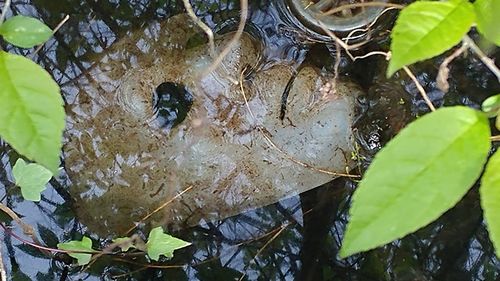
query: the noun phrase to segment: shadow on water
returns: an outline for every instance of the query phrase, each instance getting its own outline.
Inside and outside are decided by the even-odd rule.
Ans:
[[[419,280],[500,280],[500,261],[496,258],[483,221],[476,187],[471,190],[458,205],[432,224],[407,237],[375,250],[342,260],[337,257],[348,216],[348,208],[356,182],[338,179],[295,197],[221,221],[207,223],[173,234],[193,243],[191,247],[177,251],[173,260],[162,263],[150,263],[142,256],[128,255],[102,257],[83,273],[80,268],[70,266],[71,262],[65,255],[50,256],[21,242],[8,231],[23,237],[22,230],[3,215],[2,221],[13,228],[1,232],[2,252],[8,273],[12,280],[237,280],[395,280],[402,281]],[[71,96],[71,82],[79,77],[88,76],[95,58],[104,55],[107,49],[132,30],[152,21],[161,21],[182,10],[182,1],[161,0],[157,1],[90,1],[14,0],[12,6],[13,14],[31,15],[41,18],[50,26],[54,26],[68,13],[72,17],[34,59],[46,68],[62,87],[65,97]],[[367,94],[358,99],[363,112],[357,123],[358,139],[362,150],[361,169],[365,168],[379,148],[410,121],[428,111],[414,86],[406,77],[385,78],[385,62],[379,58],[373,57],[353,64],[344,59],[340,65],[341,75],[350,77],[362,85]],[[24,201],[12,182],[11,168],[18,156],[8,145],[0,141],[0,194],[2,202],[17,212],[26,223],[34,226],[42,244],[55,249],[57,243],[90,235],[96,248],[103,248],[105,239],[89,232],[85,225],[79,223],[72,210],[72,200],[67,190],[72,184],[65,174],[51,181],[39,204]],[[486,96],[500,90],[493,76],[473,57],[461,58],[451,70],[451,92],[445,95],[437,89],[434,79],[441,58],[415,66],[415,72],[435,103],[441,105],[466,104],[476,108]],[[251,20],[266,32],[267,60],[303,61],[330,69],[336,58],[326,46],[302,44],[289,34],[286,22],[280,19],[275,6],[267,1],[251,2]],[[239,15],[237,1],[194,1],[197,13],[213,26]],[[387,39],[368,44],[365,50],[387,48]],[[32,52],[8,47],[9,51],[26,55]]]

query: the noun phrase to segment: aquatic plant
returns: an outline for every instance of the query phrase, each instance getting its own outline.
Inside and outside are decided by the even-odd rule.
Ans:
[[[59,165],[59,157],[62,144],[62,135],[65,124],[65,115],[63,107],[63,100],[60,94],[60,89],[56,82],[51,78],[47,71],[32,61],[20,55],[13,54],[0,50],[0,83],[2,87],[0,91],[0,117],[2,121],[0,125],[0,136],[21,154],[43,165],[56,175]],[[52,30],[37,19],[23,16],[15,16],[2,23],[8,7],[5,7],[0,20],[0,33],[6,41],[16,46],[24,48],[30,48],[43,43],[49,39],[52,34]]]

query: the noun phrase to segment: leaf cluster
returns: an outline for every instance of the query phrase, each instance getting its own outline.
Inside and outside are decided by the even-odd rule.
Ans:
[[[47,71],[29,59],[19,55],[13,54],[0,50],[0,121],[0,137],[6,141],[20,154],[40,164],[33,163],[27,164],[20,158],[12,170],[17,184],[21,189],[23,197],[28,200],[39,201],[41,193],[50,178],[58,172],[60,151],[62,146],[62,135],[65,124],[65,113],[63,107],[63,100],[60,94],[60,88]],[[34,18],[23,16],[15,16],[0,24],[0,35],[8,42],[17,47],[30,48],[46,42],[52,35],[52,30],[42,22]]]
[[[158,261],[161,255],[163,255],[169,259],[173,257],[174,251],[191,245],[192,244],[167,234],[163,231],[162,227],[156,227],[150,231],[147,243],[145,245],[141,240],[136,237],[120,237],[112,240],[114,247],[119,247],[123,253],[124,252],[134,249],[147,252],[148,256],[154,261]],[[75,240],[57,244],[58,249],[67,250],[69,255],[74,258],[77,259],[78,265],[86,265],[91,261],[92,253],[99,253],[92,249],[92,243],[91,239],[85,236],[81,241]]]
[[[500,172],[500,151],[495,152],[488,162],[488,155],[491,148],[489,117],[496,118],[496,127],[500,130],[500,122],[497,116],[500,112],[500,95],[490,97],[484,102],[481,111],[461,106],[441,108],[414,121],[405,128],[378,153],[368,169],[354,195],[350,212],[351,218],[346,230],[340,255],[345,257],[380,246],[413,232],[429,224],[458,203],[480,176],[486,163],[486,167],[482,176],[480,189],[481,203],[491,239],[496,249],[497,256],[500,256]],[[391,35],[391,57],[387,71],[388,77],[407,65],[439,55],[458,44],[475,23],[479,32],[489,41],[500,46],[500,20],[496,16],[500,15],[500,0],[476,0],[473,5],[466,0],[451,0],[449,1],[418,1],[411,4],[401,11]]]

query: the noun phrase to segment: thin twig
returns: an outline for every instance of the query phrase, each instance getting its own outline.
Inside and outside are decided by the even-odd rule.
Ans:
[[[335,94],[336,93],[337,87],[337,83],[339,75],[339,71],[341,59],[341,50],[340,46],[337,41],[336,44],[336,60],[334,66],[334,75],[332,83],[332,90]]]
[[[355,61],[359,59],[364,59],[374,55],[382,55],[386,57],[387,59],[388,54],[387,52],[379,51],[373,51],[366,54],[359,56],[353,57],[353,61]]]
[[[358,48],[364,45],[367,42],[361,42],[353,45],[349,45],[345,42],[339,38],[329,29],[326,26],[323,22],[318,20],[318,23],[323,30],[326,34],[343,48],[351,59],[353,59],[354,58],[352,54],[348,51],[350,50]]]
[[[436,109],[429,98],[425,90],[422,86],[418,80],[407,66],[402,67],[407,74],[413,81],[415,83],[418,90],[424,100],[429,108],[432,110],[430,111],[435,111]]]
[[[379,2],[366,2],[362,3],[358,3],[346,4],[329,10],[321,14],[323,16],[333,15],[334,14],[344,10],[349,9],[361,7],[390,7],[398,9],[402,9],[406,6],[402,5],[393,3]]]
[[[215,58],[215,51],[214,34],[211,28],[207,25],[199,18],[197,16],[194,11],[192,6],[189,1],[190,0],[183,0],[184,6],[188,14],[193,21],[204,31],[208,38],[210,50],[210,55]]]
[[[240,5],[241,10],[240,14],[240,21],[237,30],[235,34],[231,40],[219,55],[206,70],[202,73],[202,77],[206,76],[212,72],[217,68],[234,46],[238,42],[242,35],[244,31],[244,27],[245,27],[248,16],[248,0],[241,0]]]
[[[7,206],[2,203],[0,203],[0,210],[2,211],[11,217],[22,229],[24,234],[30,237],[34,242],[39,243],[39,242],[35,234],[34,228],[30,225],[26,223],[11,209]]]
[[[97,251],[91,251],[69,250],[65,250],[52,248],[43,246],[40,244],[35,243],[22,238],[7,227],[2,223],[0,223],[0,227],[9,235],[13,237],[17,240],[24,244],[26,244],[35,248],[39,250],[44,251],[56,253],[66,253],[64,254],[73,253],[78,253],[91,254],[100,253]]]
[[[461,54],[467,50],[467,44],[463,43],[461,47],[454,51],[451,55],[446,58],[440,66],[436,80],[438,88],[446,94],[449,90],[449,84],[447,80],[448,80],[449,76],[449,69],[448,65],[456,58],[461,55]]]
[[[66,15],[54,29],[52,33],[53,35],[69,20],[70,16],[68,15]],[[33,57],[43,48],[44,44],[40,44],[36,49],[31,55],[31,57]]]
[[[464,44],[468,45],[468,46],[479,58],[493,73],[497,78],[500,83],[500,70],[495,64],[495,63],[491,58],[487,57],[484,53],[475,43],[468,35],[465,35],[462,40]]]
[[[10,8],[11,0],[6,0],[4,5],[3,7],[2,14],[0,16],[0,24],[2,24],[6,16],[7,12],[8,9]]]
[[[166,202],[147,215],[141,219],[139,223],[145,221],[158,212],[164,208],[169,204],[180,197],[185,193],[192,189],[193,187],[194,186],[190,186],[184,190]],[[139,224],[136,224],[125,232],[125,235],[127,235],[133,231],[137,226]]]
[[[325,169],[319,168],[294,158],[282,149],[277,146],[271,138],[268,133],[266,129],[262,127],[257,125],[256,128],[266,141],[270,147],[276,150],[286,158],[291,161],[306,168],[317,172],[334,176],[339,177],[360,178],[360,175],[355,175],[333,172]],[[247,108],[253,120],[257,121],[248,103],[248,100],[245,93],[243,85],[243,77],[244,69],[240,74],[239,83],[240,87],[240,91],[244,99]]]
[[[354,35],[355,33],[360,32],[367,32],[375,25],[379,18],[383,16],[388,11],[396,9],[397,8],[391,7],[385,9],[365,28],[360,28],[353,30],[345,37],[341,39],[347,43],[349,42],[349,40],[357,38]],[[367,38],[366,41],[369,41],[369,38]]]
[[[288,223],[283,225],[282,225],[281,229],[266,242],[258,251],[253,258],[252,261],[254,261],[264,250],[270,244],[291,224],[292,223]],[[242,281],[245,276],[246,276],[246,272],[242,274],[242,275],[239,279],[239,281]],[[247,269],[249,265],[248,264],[245,268],[245,270]]]
[[[493,142],[500,141],[500,135],[495,135],[497,136],[493,136],[489,139]]]
[[[136,234],[134,234],[125,241],[123,242],[115,242],[111,244],[105,248],[99,253],[96,254],[91,257],[91,261],[84,267],[82,271],[86,271],[102,256],[108,254],[113,254],[113,251],[118,247],[122,248],[124,246],[129,243],[134,246],[138,243],[144,243],[140,237]],[[136,248],[142,251],[146,250],[144,249],[139,249],[137,246]]]

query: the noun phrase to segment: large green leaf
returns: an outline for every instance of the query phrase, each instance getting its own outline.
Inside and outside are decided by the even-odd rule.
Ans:
[[[497,257],[500,257],[500,150],[498,150],[490,159],[487,165],[485,172],[482,177],[481,188],[480,186],[481,204],[483,210],[490,237],[496,250]]]
[[[457,44],[470,28],[475,18],[474,8],[468,1],[464,0],[446,2],[438,1],[419,1],[411,4],[402,10],[391,33],[391,52],[392,54],[387,72],[388,77],[404,66],[423,60],[431,58],[442,53]]]
[[[189,246],[191,243],[187,242],[164,233],[162,227],[158,227],[151,230],[148,238],[148,242],[146,244],[148,256],[153,260],[158,260],[161,254],[168,258],[172,258],[174,250],[175,250]]]
[[[32,61],[21,56],[15,55],[0,51],[0,136],[21,154],[35,161],[51,170],[53,174],[57,174],[59,163],[59,155],[62,144],[62,135],[65,123],[65,115],[59,87],[46,71]]]
[[[496,0],[476,0],[474,6],[476,14],[477,22],[477,27],[480,33],[488,39],[500,47],[500,17],[499,19],[500,11],[500,1]]]
[[[36,45],[44,43],[52,36],[52,30],[47,26],[43,23],[37,19],[31,17],[21,16],[15,16],[10,18],[2,24],[0,26],[0,35],[2,35],[6,41],[14,45],[24,48],[30,48]]]
[[[92,241],[89,237],[84,236],[81,241],[77,241],[75,240],[63,243],[61,243],[57,244],[57,248],[62,250],[71,251],[94,252],[95,252],[92,248]],[[91,259],[92,255],[93,254],[87,253],[68,253],[70,256],[76,259],[79,265],[85,265],[89,263]]]
[[[46,185],[52,176],[52,174],[49,170],[42,166],[35,163],[27,164],[23,159],[19,158],[13,168],[13,173],[15,180],[16,185],[20,187],[24,199],[37,202],[41,200],[41,192],[46,189]]]
[[[459,201],[480,175],[490,147],[490,128],[485,114],[466,107],[447,107],[426,115],[415,121],[404,129],[377,154],[353,196],[353,202],[350,211],[351,218],[346,231],[341,252],[343,257],[374,248],[411,233],[433,221]]]

